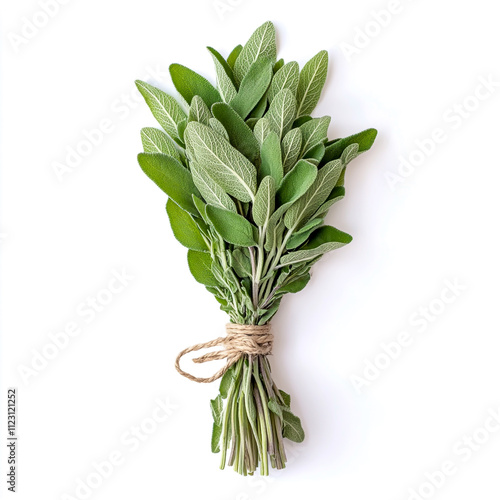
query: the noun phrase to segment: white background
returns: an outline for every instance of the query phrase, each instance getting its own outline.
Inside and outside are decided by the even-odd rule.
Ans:
[[[25,500],[84,498],[76,485],[91,479],[90,499],[183,498],[225,499],[323,498],[387,500],[429,498],[460,500],[499,497],[500,433],[490,414],[499,412],[498,254],[500,77],[498,16],[491,1],[401,1],[388,22],[373,15],[397,4],[386,1],[337,2],[314,0],[297,3],[264,0],[167,2],[68,1],[40,28],[25,27],[32,18],[43,24],[40,1],[3,1],[1,136],[1,248],[2,406],[8,385],[19,388],[18,498]],[[221,335],[226,318],[214,300],[189,274],[183,249],[173,238],[164,209],[165,195],[140,172],[135,156],[141,149],[139,129],[156,123],[135,92],[133,80],[145,78],[169,92],[175,92],[166,72],[171,62],[181,62],[214,80],[211,57],[204,46],[216,46],[225,56],[265,20],[273,20],[278,31],[279,55],[302,65],[321,48],[330,51],[330,72],[316,115],[333,115],[329,137],[342,137],[373,126],[380,131],[374,148],[348,167],[346,199],[332,209],[328,222],[353,235],[354,242],[317,263],[311,282],[303,292],[285,299],[273,325],[277,337],[271,366],[278,385],[292,394],[292,408],[302,419],[307,436],[304,443],[289,447],[290,466],[268,479],[239,477],[230,469],[218,470],[219,455],[210,454],[211,420],[208,403],[218,386],[195,384],[179,376],[172,365],[178,351],[189,345]],[[81,162],[59,180],[53,167],[105,120],[112,128]],[[94,317],[84,313],[88,297],[104,296],[112,272],[124,272],[134,278]],[[44,367],[39,353],[53,353],[51,337],[73,322],[81,329]],[[107,461],[110,455],[123,458],[100,486],[92,463]],[[1,408],[1,491],[6,498],[5,405]],[[172,413],[162,424],[153,422],[157,398],[169,399]],[[141,423],[150,433],[135,451],[127,436]],[[430,485],[428,477],[443,466],[454,473],[433,475],[440,487]],[[489,94],[478,86],[482,78],[497,82]],[[437,127],[446,138],[436,145],[428,142]],[[425,141],[430,155],[418,154],[416,141]],[[401,170],[401,158],[411,157],[416,166]],[[408,344],[398,349],[392,344],[402,333]],[[382,344],[393,346],[393,361],[384,354]],[[28,376],[19,373],[34,362],[37,369]],[[357,50],[350,58],[345,43]],[[454,293],[446,280],[460,285]],[[384,369],[365,368],[375,362]],[[467,117],[458,114],[465,103]]]

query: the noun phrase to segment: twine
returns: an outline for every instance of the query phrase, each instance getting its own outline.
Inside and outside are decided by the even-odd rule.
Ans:
[[[200,383],[209,383],[214,381],[223,376],[226,371],[244,355],[266,355],[271,354],[273,341],[273,337],[270,324],[260,325],[249,325],[228,323],[226,326],[226,336],[215,339],[207,342],[196,344],[181,351],[176,358],[175,366],[178,372],[190,380]],[[213,376],[206,378],[202,378],[196,377],[184,371],[180,367],[180,360],[186,353],[216,346],[223,346],[223,349],[208,353],[193,359],[193,363],[204,363],[209,361],[227,359],[225,366],[218,371]]]

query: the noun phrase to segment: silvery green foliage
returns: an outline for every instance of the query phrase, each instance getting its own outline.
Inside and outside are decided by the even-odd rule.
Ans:
[[[144,151],[139,158],[141,167],[152,178],[161,162],[151,162],[147,155],[162,154],[180,161],[197,190],[200,204],[231,210],[246,218],[253,227],[255,238],[249,254],[239,254],[239,260],[248,259],[245,265],[254,269],[250,284],[236,275],[227,257],[236,247],[222,237],[204,213],[193,214],[194,220],[214,262],[223,272],[208,281],[212,284],[217,280],[217,287],[210,289],[234,322],[260,324],[270,319],[269,313],[279,302],[286,285],[309,273],[311,265],[324,253],[350,242],[350,236],[339,231],[325,233],[320,225],[297,239],[296,234],[314,217],[323,220],[330,206],[342,198],[335,190],[343,185],[345,167],[354,158],[371,147],[376,135],[375,129],[369,129],[353,137],[331,141],[327,137],[330,117],[311,118],[310,114],[318,102],[327,75],[328,55],[326,51],[320,51],[300,69],[297,62],[291,61],[276,68],[276,46],[274,26],[268,21],[256,30],[247,43],[226,60],[214,48],[209,48],[215,64],[217,88],[191,70],[180,65],[171,65],[176,88],[190,105],[187,109],[170,95],[144,82],[136,83],[163,130],[145,128],[142,132]],[[309,168],[317,171],[314,183],[302,194],[301,189],[312,175],[310,170],[299,168],[291,178],[285,178],[298,162],[308,162]],[[307,247],[306,258],[299,264],[287,254],[300,252]],[[194,278],[206,285],[207,269],[200,273],[191,265]],[[314,247],[318,233],[336,239]],[[300,197],[289,204],[281,196],[286,186],[288,197],[300,192]],[[289,240],[302,242],[298,248],[289,249]],[[270,79],[264,74],[274,63],[275,71]],[[215,109],[217,94],[226,108]],[[281,155],[275,148],[275,139],[281,145]],[[174,203],[179,194],[169,193]],[[166,169],[171,163],[163,162]]]
[[[255,31],[244,46],[238,45],[226,59],[214,48],[208,48],[215,64],[216,86],[194,71],[179,64],[172,64],[170,70],[174,85],[181,96],[179,100],[145,82],[137,81],[137,87],[163,130],[150,127],[141,130],[144,151],[138,158],[141,168],[169,197],[167,211],[174,235],[188,249],[188,264],[193,276],[213,294],[233,323],[265,325],[275,315],[284,294],[299,292],[307,285],[312,265],[326,253],[350,242],[351,236],[323,223],[329,208],[344,197],[344,177],[347,164],[372,146],[377,132],[371,128],[350,137],[328,140],[329,116],[315,117],[310,116],[319,100],[327,76],[328,56],[326,51],[320,51],[300,68],[297,62],[277,61],[275,30],[272,22],[266,22]],[[224,413],[222,399],[231,398],[236,386],[243,394],[253,366],[241,364],[226,373],[222,380],[219,397],[212,401],[214,420],[212,449],[226,454],[228,432],[222,421]],[[264,413],[279,422],[284,436],[296,441],[304,439],[300,420],[291,413],[289,396],[281,391],[275,392],[268,387],[268,404]],[[262,415],[262,408],[255,410],[253,396],[245,395],[250,426],[256,425],[252,415]],[[275,464],[284,466],[284,461],[275,453]],[[265,379],[262,365],[255,370]],[[253,469],[246,464],[239,472]]]

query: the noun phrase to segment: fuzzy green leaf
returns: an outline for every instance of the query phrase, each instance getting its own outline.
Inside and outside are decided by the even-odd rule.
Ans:
[[[150,127],[146,127],[141,130],[141,138],[145,154],[146,153],[161,153],[169,155],[180,161],[180,155],[172,139],[164,132],[158,129]]]
[[[243,155],[209,127],[196,122],[190,122],[186,129],[185,136],[186,140],[192,147],[196,161],[209,171],[214,180],[229,194],[243,202],[253,201],[256,188],[256,182],[257,172],[255,166]]]
[[[201,97],[196,94],[192,99],[188,117],[188,122],[195,121],[202,123],[209,126],[209,120],[211,117],[210,111],[205,103]]]
[[[182,65],[174,63],[170,65],[169,69],[171,77],[175,87],[190,106],[193,97],[196,95],[200,96],[209,108],[216,102],[220,102],[222,100],[219,92],[215,89],[211,83],[202,76],[190,69]]]
[[[216,117],[226,130],[230,143],[252,162],[255,163],[260,154],[259,149],[259,144],[255,136],[252,131],[240,116],[228,105],[224,103],[217,103],[212,106],[212,114]]]
[[[314,182],[317,176],[318,172],[317,168],[313,165],[305,160],[300,160],[295,166],[283,179],[277,192],[277,201],[278,205],[283,205],[298,200],[303,195],[304,195]]]
[[[293,442],[299,443],[303,441],[305,437],[304,431],[301,425],[300,419],[289,411],[283,411],[283,424],[284,422],[283,437],[287,438]]]
[[[326,80],[328,65],[328,51],[322,50],[306,63],[300,73],[297,94],[297,116],[308,115],[314,110],[319,100],[322,89]]]
[[[252,214],[254,220],[257,225],[264,227],[274,211],[275,205],[275,199],[276,187],[274,179],[270,176],[265,176],[261,182],[254,201]]]
[[[271,126],[269,120],[266,118],[261,118],[255,124],[253,132],[260,146],[262,146],[265,139],[271,131]]]
[[[256,245],[253,230],[254,226],[244,217],[236,213],[211,205],[206,206],[206,213],[208,218],[217,232],[227,242],[234,245],[247,247]]]
[[[167,155],[158,153],[140,153],[138,156],[138,161],[142,169],[150,179],[154,182],[171,198],[181,207],[185,210],[193,214],[198,214],[192,199],[193,194],[198,196],[199,192],[194,183],[190,172],[176,159]]]
[[[191,169],[193,180],[196,186],[206,202],[212,205],[232,211],[236,212],[236,206],[233,200],[227,194],[221,186],[211,177],[210,172],[201,165],[193,161],[191,164]]]
[[[319,170],[318,174],[314,182],[302,198],[295,203],[287,212],[284,219],[286,227],[292,230],[300,226],[301,223],[308,220],[311,215],[324,203],[335,186],[342,170],[342,164],[340,159],[329,163]]]
[[[279,292],[290,293],[297,293],[304,289],[311,277],[309,273],[299,277],[291,281],[285,285],[279,288]]]
[[[325,155],[323,160],[325,163],[335,159],[339,159],[346,148],[350,145],[355,143],[359,144],[358,155],[370,149],[374,142],[378,131],[372,128],[345,138],[339,139],[330,144],[326,148]]]
[[[290,90],[294,96],[296,95],[299,79],[299,67],[298,62],[292,61],[281,67],[275,74],[273,78],[269,89],[268,96],[270,103],[280,91],[286,88]]]
[[[139,91],[143,96],[153,115],[166,132],[173,138],[178,138],[177,124],[187,117],[178,103],[174,98],[157,88],[141,80],[136,80],[136,85]]]
[[[213,420],[215,424],[220,425],[221,425],[222,421],[223,407],[223,399],[221,395],[220,394],[214,399],[210,400],[210,404]]]
[[[244,47],[240,44],[233,49],[227,58],[227,62],[230,67],[233,71],[235,62],[243,48]]]
[[[267,57],[259,57],[252,65],[242,81],[237,94],[230,102],[231,106],[243,119],[246,118],[263,97],[267,90],[271,81],[272,75],[272,61]]]
[[[284,173],[287,174],[297,161],[299,157],[301,149],[302,140],[302,136],[301,132],[299,128],[292,128],[284,137],[282,141],[282,151],[283,165]]]
[[[262,55],[268,56],[274,63],[276,60],[276,38],[274,25],[268,21],[259,27],[252,35],[239,54],[234,64],[234,74],[237,82],[241,82],[257,58]]]
[[[228,103],[236,96],[237,92],[234,82],[234,78],[232,70],[229,65],[220,54],[220,53],[211,47],[207,47],[213,58],[216,70],[217,83],[220,94],[224,102]]]
[[[221,285],[214,275],[211,269],[212,265],[212,259],[209,253],[201,252],[193,250],[188,250],[188,264],[191,272],[196,281],[206,286],[216,287]]]
[[[327,140],[327,135],[328,129],[331,119],[328,115],[320,118],[314,118],[301,125],[299,129],[302,135],[302,147],[300,155],[302,155],[319,142]]]
[[[281,151],[280,140],[278,136],[275,132],[271,132],[265,139],[261,148],[261,164],[259,173],[261,177],[270,176],[274,179],[276,185],[279,185],[283,177],[283,168],[281,156]]]
[[[277,133],[280,139],[286,134],[291,127],[295,117],[296,109],[296,101],[295,97],[289,89],[285,88],[278,93],[271,103],[268,111],[265,116],[268,119],[272,129]]]
[[[172,199],[168,199],[166,206],[166,209],[175,238],[184,246],[190,249],[207,252],[208,248],[206,243],[197,225],[190,214],[177,205]]]
[[[222,432],[222,426],[214,423],[213,426],[212,430],[211,443],[211,451],[214,453],[219,453],[220,451],[220,440]]]

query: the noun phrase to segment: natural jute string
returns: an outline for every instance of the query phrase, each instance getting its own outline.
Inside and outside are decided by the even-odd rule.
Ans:
[[[209,383],[214,381],[223,376],[226,371],[244,355],[266,355],[271,354],[272,350],[273,337],[270,324],[260,325],[249,325],[228,323],[226,326],[226,336],[222,337],[206,342],[197,344],[187,348],[180,352],[176,358],[175,367],[180,374],[193,381],[200,383]],[[213,376],[206,378],[202,378],[196,377],[184,371],[180,367],[180,360],[186,353],[216,346],[223,346],[223,349],[205,354],[199,357],[193,359],[193,362],[200,363],[216,360],[226,359],[227,361],[224,367],[217,371]]]

